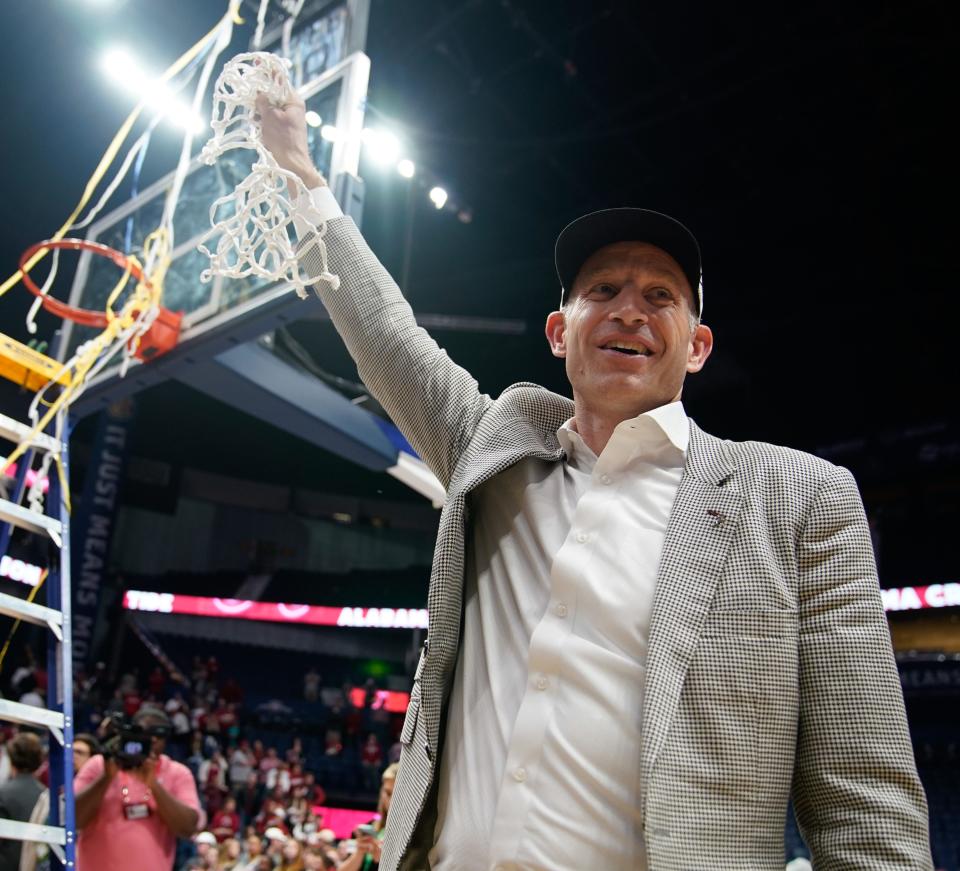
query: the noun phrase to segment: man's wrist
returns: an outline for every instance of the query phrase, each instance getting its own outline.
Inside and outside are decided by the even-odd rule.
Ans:
[[[315,167],[312,162],[308,160],[291,162],[289,170],[298,176],[308,190],[327,185],[326,180]]]

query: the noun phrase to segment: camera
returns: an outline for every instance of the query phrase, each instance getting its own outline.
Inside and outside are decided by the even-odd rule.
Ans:
[[[150,754],[153,737],[167,737],[170,728],[161,724],[146,728],[135,724],[120,715],[114,715],[108,719],[104,732],[103,749],[104,759],[114,759],[119,767],[124,770],[139,768]]]

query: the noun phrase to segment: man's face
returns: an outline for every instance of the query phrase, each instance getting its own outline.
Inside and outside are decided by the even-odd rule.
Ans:
[[[92,753],[91,747],[84,741],[75,741],[73,745],[73,752],[74,770],[76,774],[81,769],[91,757]]]
[[[251,836],[246,839],[246,845],[248,853],[251,857],[259,856],[262,852],[262,842],[259,837]]]
[[[581,407],[624,420],[680,398],[685,373],[700,371],[712,348],[712,332],[702,324],[691,330],[693,292],[679,265],[668,253],[650,244],[639,242],[618,242],[597,250],[581,267],[564,310],[548,315],[546,332],[553,354],[564,359],[579,411]]]

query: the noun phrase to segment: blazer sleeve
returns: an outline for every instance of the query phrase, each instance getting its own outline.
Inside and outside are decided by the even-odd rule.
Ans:
[[[327,222],[324,240],[327,247],[329,271],[341,279],[338,289],[321,279],[315,287],[357,367],[360,377],[444,487],[448,486],[459,457],[492,399],[479,391],[475,378],[455,363],[416,322],[412,310],[394,281],[376,258],[349,217],[340,217]],[[321,274],[319,252],[308,235],[300,244],[302,272],[309,275]]]
[[[932,867],[925,796],[916,771],[900,684],[881,600],[871,540],[860,495],[851,473],[835,467],[820,485],[806,517],[798,545],[800,630],[800,716],[793,796],[798,823],[818,871],[868,871],[929,871]]]

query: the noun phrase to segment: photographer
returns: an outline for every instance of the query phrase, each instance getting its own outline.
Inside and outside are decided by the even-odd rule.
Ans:
[[[139,871],[169,871],[173,865],[177,837],[191,837],[202,822],[198,796],[193,776],[187,767],[163,754],[171,723],[166,715],[157,708],[141,708],[129,726],[112,721],[104,741],[104,754],[93,757],[75,777],[77,827],[81,830],[78,846],[78,871],[105,871],[136,866]]]

